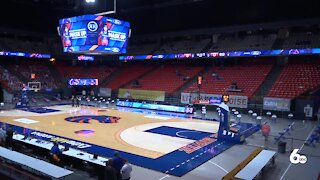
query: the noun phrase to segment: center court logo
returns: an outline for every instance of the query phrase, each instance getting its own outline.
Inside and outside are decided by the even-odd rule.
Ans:
[[[93,32],[97,31],[98,27],[98,24],[94,21],[90,21],[87,25],[88,30],[92,32]]]
[[[120,118],[121,117],[109,116],[99,116],[92,115],[88,116],[76,116],[65,118],[66,121],[78,123],[89,123],[93,121],[98,121],[100,123],[117,123]]]
[[[290,156],[290,162],[293,164],[300,164],[298,163],[305,164],[307,161],[307,157],[304,155],[302,155],[298,154],[299,149],[294,149]]]

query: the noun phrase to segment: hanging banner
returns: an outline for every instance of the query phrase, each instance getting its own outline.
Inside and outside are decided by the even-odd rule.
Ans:
[[[165,99],[165,92],[163,91],[155,91],[143,90],[125,89],[120,88],[119,90],[118,97],[121,98],[133,99],[140,100],[157,101],[164,101]]]
[[[242,108],[247,108],[248,106],[248,97],[246,96],[230,95],[229,96],[229,100],[227,104],[229,107]]]
[[[110,97],[111,95],[112,90],[109,88],[99,88],[100,97],[101,96]]]
[[[263,105],[263,109],[266,110],[284,111],[290,111],[290,106],[291,104],[290,99],[282,98],[278,98],[264,97]]]

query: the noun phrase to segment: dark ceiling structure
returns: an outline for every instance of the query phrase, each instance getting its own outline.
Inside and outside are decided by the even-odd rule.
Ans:
[[[241,1],[231,0],[224,0],[220,1],[212,0],[117,0],[117,13],[109,16],[131,22],[132,32],[137,34],[185,30],[247,24],[278,21],[313,18],[320,18],[319,4],[318,0],[291,1],[269,0],[245,0]],[[59,18],[69,17],[92,13],[94,14],[107,10],[111,10],[113,6],[113,0],[98,0],[93,4],[88,4],[83,0],[9,0],[2,3],[1,19],[2,23],[0,24],[1,28],[16,28],[39,32],[52,33],[56,33]]]

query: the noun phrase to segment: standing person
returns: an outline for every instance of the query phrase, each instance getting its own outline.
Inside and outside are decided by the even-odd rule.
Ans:
[[[127,159],[123,159],[124,164],[123,167],[122,167],[120,172],[122,177],[122,180],[130,180],[131,177],[132,167],[128,162]]]
[[[202,106],[201,112],[202,114],[202,118],[205,118],[206,116],[206,106]]]
[[[114,153],[114,157],[112,158],[113,162],[113,165],[111,165],[115,168],[117,175],[117,179],[120,180],[121,180],[121,173],[120,173],[122,166],[123,168],[124,163],[122,158],[120,157],[119,152],[115,151]]]
[[[76,107],[79,107],[80,105],[80,99],[79,95],[76,99]]]
[[[6,135],[5,126],[5,125],[3,124],[0,129],[0,146],[5,146]]]
[[[13,135],[14,133],[11,127],[8,127],[6,133],[6,148],[10,147],[13,148]]]
[[[90,92],[90,96],[93,97],[94,97],[94,91],[92,89]]]
[[[117,180],[117,174],[116,170],[113,166],[113,161],[112,159],[108,159],[107,163],[106,161],[106,166],[104,175],[104,179],[107,180]]]
[[[266,122],[262,125],[261,129],[262,133],[262,134],[265,138],[265,141],[268,141],[268,137],[270,133],[271,129],[270,125]]]
[[[74,107],[75,103],[75,98],[73,94],[71,98],[72,102],[72,107]]]

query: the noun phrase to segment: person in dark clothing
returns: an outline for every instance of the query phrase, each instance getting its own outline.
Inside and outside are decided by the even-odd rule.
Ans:
[[[72,103],[72,107],[74,107],[75,103],[75,97],[72,95],[71,99]]]
[[[108,159],[108,161],[106,163],[105,173],[104,176],[105,180],[117,180],[117,174],[116,170],[113,166],[113,161],[112,159]]]
[[[76,97],[76,107],[79,107],[80,105],[80,97],[78,97],[80,96]]]
[[[4,146],[4,148],[6,144],[5,140],[6,142],[6,128],[5,124],[2,124],[1,128],[0,129],[0,146]]]
[[[12,127],[9,127],[6,132],[6,148],[11,147],[12,149],[14,145],[13,144],[13,135],[14,133],[12,129],[10,128]]]
[[[121,180],[121,173],[120,173],[122,166],[123,168],[124,163],[123,159],[120,157],[119,152],[115,151],[114,153],[114,157],[112,158],[113,162],[113,165],[111,165],[115,168],[117,175],[117,179],[120,180]]]

